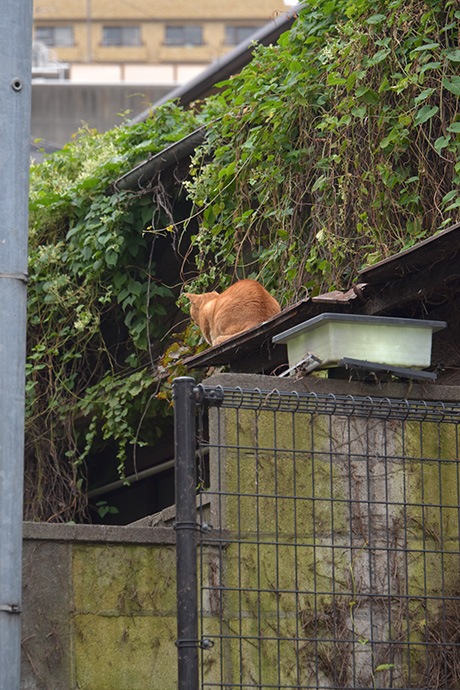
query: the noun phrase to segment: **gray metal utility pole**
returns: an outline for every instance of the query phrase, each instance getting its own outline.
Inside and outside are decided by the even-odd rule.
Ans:
[[[27,246],[29,154],[30,144],[31,71],[33,0],[0,0],[0,297],[0,690],[20,690],[20,619],[21,601],[24,416],[26,316]]]

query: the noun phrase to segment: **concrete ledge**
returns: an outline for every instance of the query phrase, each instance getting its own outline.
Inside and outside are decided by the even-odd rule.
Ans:
[[[404,399],[455,402],[460,401],[460,386],[452,385],[440,385],[429,383],[396,382],[380,383],[365,383],[336,379],[324,379],[310,375],[299,379],[250,374],[223,373],[225,374],[216,374],[203,381],[204,385],[230,387],[240,387],[250,389],[257,387],[263,390],[270,390],[277,389],[283,392],[296,391],[300,393],[308,393],[312,392],[328,394],[380,397],[386,397]]]
[[[119,526],[99,525],[79,525],[56,523],[45,523],[23,522],[23,540],[57,541],[62,542],[84,542],[122,544],[175,544],[175,532],[172,527]]]

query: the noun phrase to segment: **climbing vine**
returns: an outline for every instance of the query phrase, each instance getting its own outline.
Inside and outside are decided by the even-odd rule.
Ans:
[[[25,518],[69,520],[86,515],[84,464],[88,456],[110,443],[119,472],[123,477],[125,459],[130,446],[155,442],[170,413],[168,402],[157,397],[159,342],[168,330],[167,304],[175,304],[171,287],[155,279],[157,258],[152,253],[152,238],[142,232],[154,222],[165,224],[167,216],[153,205],[152,193],[120,192],[111,186],[119,175],[194,129],[199,121],[196,116],[169,104],[144,123],[133,126],[121,126],[105,134],[83,129],[76,139],[39,166],[32,166],[30,189],[30,273],[26,399]]]
[[[460,88],[458,29],[460,13],[455,2],[331,0],[321,3],[306,1],[292,30],[282,36],[276,46],[256,48],[254,60],[241,74],[227,82],[212,104],[222,120],[211,126],[207,143],[196,153],[189,190],[198,208],[203,208],[202,225],[194,240],[199,252],[200,283],[214,281],[219,275],[224,285],[235,275],[257,276],[287,300],[328,289],[348,287],[361,266],[387,257],[456,221],[460,204],[459,184],[460,118],[457,105]]]
[[[201,346],[193,326],[176,336],[169,317],[182,287],[160,279],[158,242],[170,243],[175,251],[187,231],[190,245],[177,253],[177,260],[195,261],[194,273],[183,278],[189,290],[222,288],[238,277],[257,277],[285,304],[309,294],[349,286],[361,266],[384,258],[459,220],[460,196],[460,81],[459,10],[456,3],[437,0],[305,0],[293,28],[270,47],[254,46],[254,59],[242,72],[220,85],[220,91],[188,111],[170,103],[156,110],[144,124],[123,124],[104,135],[84,128],[72,142],[31,171],[29,333],[27,372],[26,517],[33,519],[85,519],[85,462],[109,445],[120,476],[124,476],[126,456],[139,444],[153,445],[172,421],[168,378],[185,371],[180,360]],[[205,123],[207,136],[193,157],[188,179],[169,194],[148,180],[133,191],[119,191],[112,184],[122,174]]]

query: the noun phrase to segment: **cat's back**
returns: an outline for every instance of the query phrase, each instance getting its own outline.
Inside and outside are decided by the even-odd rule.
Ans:
[[[185,293],[189,297],[191,304],[191,316],[200,327],[206,341],[212,345],[218,344],[233,336],[265,321],[280,312],[280,307],[277,301],[257,281],[250,279],[243,279],[235,283],[220,294],[215,292],[196,295]]]
[[[280,307],[276,299],[274,299],[262,285],[255,280],[251,279],[243,279],[233,284],[217,297],[215,304],[215,308],[216,312],[224,313],[234,312],[234,314],[243,313],[248,317],[252,312],[255,318],[261,321],[266,320],[280,311]]]

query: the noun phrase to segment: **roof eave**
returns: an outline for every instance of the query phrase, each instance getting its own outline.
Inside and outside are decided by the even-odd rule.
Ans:
[[[150,180],[155,174],[168,168],[193,153],[196,148],[203,142],[206,136],[206,126],[204,125],[180,140],[173,143],[158,153],[146,160],[140,163],[131,170],[116,180],[113,184],[114,191],[127,190],[136,190],[143,186],[141,182]]]

